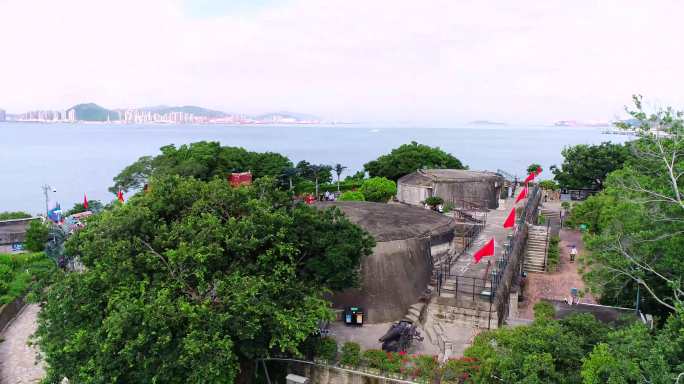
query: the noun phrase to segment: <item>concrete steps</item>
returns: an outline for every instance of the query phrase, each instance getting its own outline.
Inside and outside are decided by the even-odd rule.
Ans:
[[[425,310],[425,303],[415,303],[409,307],[407,314],[402,318],[415,324],[419,324],[424,310]]]
[[[545,272],[545,261],[547,257],[547,228],[544,226],[528,226],[528,237],[525,252],[524,270],[527,272]]]

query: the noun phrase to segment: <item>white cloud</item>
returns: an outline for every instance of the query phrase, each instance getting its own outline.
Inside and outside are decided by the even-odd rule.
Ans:
[[[0,0],[0,35],[2,39],[0,107],[17,112],[34,108],[63,108],[78,102],[93,101],[112,108],[156,104],[196,104],[237,112],[259,112],[284,109],[317,114],[336,119],[435,122],[449,122],[483,118],[515,121],[546,121],[565,118],[608,119],[619,113],[635,91],[668,104],[684,104],[681,90],[684,53],[678,45],[683,31],[678,19],[684,5],[676,1],[516,1],[426,1],[299,0],[267,5],[255,10],[202,19],[188,16],[183,2],[155,0],[118,0],[114,2],[87,0]]]

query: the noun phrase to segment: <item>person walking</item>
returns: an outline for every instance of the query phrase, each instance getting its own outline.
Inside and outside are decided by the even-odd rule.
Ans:
[[[573,244],[570,251],[570,262],[574,262],[575,260],[576,255],[577,257],[578,251],[576,245]]]

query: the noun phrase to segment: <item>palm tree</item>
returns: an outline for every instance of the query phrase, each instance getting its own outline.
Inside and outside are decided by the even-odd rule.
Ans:
[[[340,179],[341,173],[348,167],[343,166],[339,163],[338,163],[334,166],[334,170],[337,176],[337,184],[338,194],[340,191]]]
[[[300,173],[300,169],[292,167],[283,170],[283,177],[285,177],[289,182],[289,190],[292,191],[293,187],[293,178],[297,177]]]
[[[325,166],[323,165],[319,165],[311,164],[309,168],[311,171],[315,179],[315,195],[316,199],[318,199],[319,193],[319,181],[318,183],[319,177],[319,173],[323,170]]]

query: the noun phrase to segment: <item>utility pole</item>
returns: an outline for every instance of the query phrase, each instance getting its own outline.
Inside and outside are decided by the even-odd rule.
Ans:
[[[45,216],[47,220],[49,214],[48,197],[48,193],[51,189],[54,193],[55,192],[57,191],[50,186],[46,184],[45,184],[41,187],[42,189],[44,194],[45,200]]]

